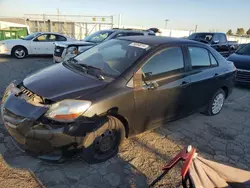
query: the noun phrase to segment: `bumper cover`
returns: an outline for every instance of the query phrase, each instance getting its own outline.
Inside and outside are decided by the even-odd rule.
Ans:
[[[24,150],[30,151],[35,154],[42,155],[50,153],[58,149],[61,149],[65,151],[68,151],[82,148],[83,146],[85,136],[89,133],[102,126],[108,119],[105,117],[96,117],[88,118],[82,117],[73,123],[68,124],[66,123],[61,123],[53,121],[46,119],[43,115],[48,109],[47,105],[41,106],[35,106],[27,102],[23,99],[19,97],[14,93],[10,93],[9,95],[4,97],[1,108],[1,113],[4,124],[7,130],[17,143],[21,145]]]
[[[1,107],[1,113],[3,120],[5,126],[10,135],[14,138],[15,141],[22,145],[24,149],[38,154],[42,154],[52,152],[56,148],[60,148],[60,147],[73,144],[76,141],[75,137],[65,134],[63,128],[53,128],[49,125],[43,124],[37,120],[47,111],[46,107],[35,106],[30,104],[23,100],[18,98],[12,94],[6,98]]]

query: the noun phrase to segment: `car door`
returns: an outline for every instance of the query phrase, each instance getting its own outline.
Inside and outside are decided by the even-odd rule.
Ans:
[[[49,34],[47,35],[47,39],[46,43],[47,41],[46,48],[46,54],[52,55],[54,51],[55,45],[55,43],[57,36],[53,34]]]
[[[223,55],[227,53],[228,53],[227,40],[225,35],[223,34],[218,33],[214,34],[214,35],[212,39],[212,45],[210,45],[220,53]]]
[[[55,35],[49,34],[44,34],[40,35],[34,39],[31,43],[31,47],[33,54],[53,54],[54,50],[54,44],[56,37]]]
[[[194,111],[200,108],[205,106],[207,104],[218,89],[220,84],[218,80],[221,74],[221,72],[219,69],[217,60],[215,58],[211,52],[207,49],[203,47],[197,46],[187,46],[187,50],[190,58],[189,58],[191,66],[189,71],[191,83],[189,87],[192,92],[188,101],[188,106],[190,107],[189,111]]]
[[[227,40],[226,35],[221,33],[222,34],[218,34],[219,36],[219,43],[220,53],[225,56],[229,54],[229,48]]]
[[[144,76],[144,86],[146,90],[147,114],[150,120],[147,128],[151,128],[157,126],[165,121],[167,121],[178,117],[185,112],[186,92],[189,86],[190,78],[185,71],[185,60],[181,46],[173,46],[171,47],[166,47],[162,49],[157,52],[142,66],[141,70]]]

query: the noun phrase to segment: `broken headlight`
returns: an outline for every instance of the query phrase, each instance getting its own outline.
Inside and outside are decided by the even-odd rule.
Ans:
[[[78,50],[77,47],[69,47],[67,50],[67,54],[70,55],[77,55],[78,54]]]
[[[91,102],[90,101],[80,100],[70,100],[68,99],[51,105],[49,109],[45,115],[47,117],[50,119],[55,120],[61,122],[72,122],[81,115],[91,106]]]

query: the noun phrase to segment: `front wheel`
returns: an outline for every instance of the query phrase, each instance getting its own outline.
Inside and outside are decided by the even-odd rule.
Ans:
[[[211,116],[219,114],[221,110],[224,105],[225,97],[225,92],[221,89],[219,89],[214,95],[210,101],[205,111],[205,114]]]
[[[111,158],[117,154],[120,146],[125,137],[125,130],[123,124],[116,118],[112,116],[108,116],[108,122],[107,122],[98,129],[88,134],[85,138],[83,142],[84,149],[83,150],[82,157],[87,163],[91,164],[103,162]]]
[[[26,57],[27,55],[27,51],[24,47],[20,46],[18,46],[14,48],[12,52],[12,55],[18,59],[22,59]]]

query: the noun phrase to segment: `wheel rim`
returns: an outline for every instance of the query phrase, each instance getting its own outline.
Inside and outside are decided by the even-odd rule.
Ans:
[[[116,139],[115,132],[111,130],[107,130],[95,140],[95,147],[96,153],[100,156],[106,155],[114,150],[114,149],[116,145]]]
[[[215,114],[219,113],[222,108],[222,107],[224,103],[224,95],[221,93],[219,93],[215,98],[212,105],[212,113]]]
[[[18,49],[14,51],[16,52],[15,53],[16,57],[21,58],[23,58],[25,55],[25,51],[22,49]]]

